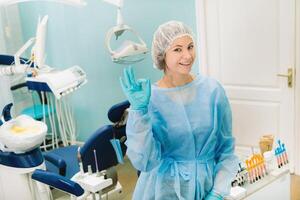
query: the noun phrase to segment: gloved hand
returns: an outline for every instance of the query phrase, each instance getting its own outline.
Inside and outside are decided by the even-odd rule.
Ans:
[[[205,198],[205,200],[223,200],[224,198],[222,196],[211,191]]]
[[[132,67],[129,67],[124,69],[124,76],[125,82],[120,76],[120,82],[122,89],[131,105],[131,109],[134,110],[140,110],[144,112],[147,112],[148,108],[148,106],[151,94],[151,87],[150,80],[148,79],[141,79],[135,80],[134,72],[133,71]],[[143,88],[143,84],[144,82],[144,86]]]

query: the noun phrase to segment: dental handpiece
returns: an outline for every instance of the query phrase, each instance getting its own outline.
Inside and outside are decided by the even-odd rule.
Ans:
[[[97,157],[96,150],[94,149],[93,151],[94,155],[96,170],[96,176],[100,176],[100,172],[99,171]]]
[[[276,148],[275,150],[275,154],[277,162],[278,168],[281,168],[280,163],[280,159],[278,154],[278,150]]]
[[[284,152],[282,151],[280,155],[281,156],[282,164],[282,165],[286,165],[287,163],[285,159]]]
[[[282,144],[280,140],[278,140],[278,146],[279,144],[278,151],[281,161],[281,166],[285,165],[286,163],[287,165],[284,155],[284,150],[286,150],[282,147],[284,147],[283,142]]]
[[[255,176],[255,180],[258,181],[258,169],[256,164],[253,159],[253,157],[251,161],[252,164]]]
[[[251,185],[252,183],[252,175],[250,167],[249,162],[248,160],[244,161],[246,162],[246,168],[248,172],[248,179]]]
[[[262,156],[260,156],[257,158],[258,160],[261,173],[261,176],[264,177],[266,173],[264,166],[264,161]]]
[[[264,176],[264,172],[261,162],[259,162],[258,166],[259,170],[259,174],[260,178],[263,178]]]
[[[268,172],[266,166],[265,160],[261,161],[264,162],[262,164],[264,169],[265,175],[268,175]]]
[[[258,178],[261,179],[262,177],[262,172],[260,163],[258,158],[256,156],[256,163],[258,174]]]
[[[252,160],[250,160],[250,166],[252,173],[252,180],[253,184],[257,179],[256,178],[256,170],[254,164]]]
[[[79,165],[81,175],[82,174],[84,174],[83,165],[81,156],[80,151],[80,147],[78,147],[77,153],[77,157]]]
[[[289,162],[287,154],[285,147],[285,144],[282,144],[283,151],[283,155],[286,162],[286,163],[290,163]]]
[[[284,164],[283,157],[283,155],[281,149],[278,149],[278,154],[281,168]]]

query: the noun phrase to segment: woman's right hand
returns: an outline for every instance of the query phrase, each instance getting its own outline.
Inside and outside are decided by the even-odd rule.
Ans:
[[[140,110],[146,112],[147,112],[148,108],[148,106],[151,94],[151,84],[149,79],[141,79],[135,80],[134,72],[133,71],[132,67],[127,67],[129,68],[124,68],[124,80],[121,76],[120,79],[120,83],[123,91],[131,105],[131,109],[134,110]]]
[[[205,198],[205,200],[223,200],[224,198],[222,196],[211,191]]]

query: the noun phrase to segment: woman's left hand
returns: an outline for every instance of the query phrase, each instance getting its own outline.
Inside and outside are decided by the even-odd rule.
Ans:
[[[124,76],[125,80],[122,80],[124,79],[120,77],[120,83],[123,91],[131,105],[131,109],[136,110],[140,110],[147,111],[148,106],[151,94],[151,84],[149,79],[140,79],[136,80],[135,77],[132,67],[129,67],[124,69]]]

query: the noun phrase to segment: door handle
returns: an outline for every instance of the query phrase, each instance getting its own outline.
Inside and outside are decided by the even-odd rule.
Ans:
[[[293,87],[293,68],[289,67],[291,68],[288,68],[288,73],[286,74],[277,74],[277,76],[282,77],[286,77],[288,82],[288,87],[291,88]]]

